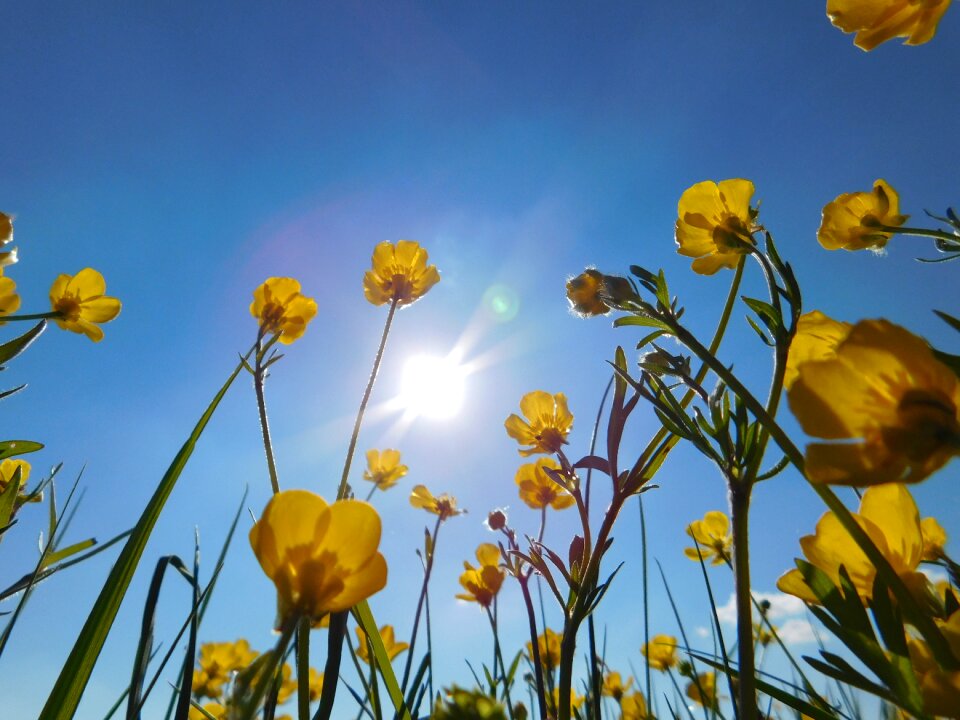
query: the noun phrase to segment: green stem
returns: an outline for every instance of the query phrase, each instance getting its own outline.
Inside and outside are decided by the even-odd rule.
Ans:
[[[494,638],[495,663],[494,664],[494,675],[496,675],[496,664],[499,663],[500,669],[500,675],[504,685],[504,696],[507,707],[507,713],[510,720],[514,720],[513,707],[510,695],[510,683],[506,675],[506,667],[502,656],[496,619],[489,607],[485,608],[489,619]]]
[[[531,642],[531,652],[534,668],[537,698],[540,720],[546,720],[547,716],[545,688],[544,683],[542,658],[540,657],[535,615],[528,584],[530,576],[521,573],[518,579],[526,608]]]
[[[424,577],[417,606],[406,660],[401,685],[401,691],[405,696],[412,666],[415,645],[421,616],[426,597],[434,560],[438,532],[442,522],[442,517],[438,515],[430,542],[430,551],[425,561]]]
[[[314,720],[329,720],[334,704],[340,669],[343,641],[346,629],[348,611],[331,613],[328,632],[328,649],[324,672],[324,685],[321,695],[319,706],[314,716]]]
[[[882,232],[935,238],[958,244],[960,244],[960,236],[954,233],[946,231],[932,229],[888,226],[884,225],[880,225],[875,228]]]
[[[272,444],[266,408],[264,386],[266,375],[266,368],[263,363],[265,355],[275,342],[278,336],[274,336],[266,345],[262,347],[262,329],[261,334],[257,339],[255,357],[254,382],[263,441],[271,484],[274,495],[280,492],[278,476]]]
[[[240,714],[241,720],[251,720],[255,717],[261,702],[275,680],[275,675],[285,656],[287,648],[299,623],[300,618],[295,615],[286,620],[280,630],[280,637],[269,660],[260,672],[259,678],[250,696],[245,699],[245,705]]]
[[[63,314],[58,311],[54,311],[50,312],[21,315],[9,315],[2,318],[2,322],[15,321],[30,321],[42,319],[59,319],[63,318]]]
[[[731,507],[734,557],[733,561],[737,617],[738,659],[739,684],[738,689],[738,702],[739,712],[736,716],[741,720],[757,720],[757,708],[754,647],[753,643],[752,600],[750,580],[748,518],[750,499],[752,487],[750,483],[742,483],[734,479],[730,484],[730,499]]]
[[[337,492],[337,500],[345,499],[347,490],[349,474],[364,414],[378,373],[388,336],[398,304],[396,297],[391,303],[379,346],[375,357],[372,370],[359,407],[349,445],[339,486]]]
[[[297,630],[297,638],[296,643],[297,653],[296,657],[298,688],[298,714],[299,720],[310,720],[309,675],[309,645],[311,624],[309,618],[304,617],[300,620]]]

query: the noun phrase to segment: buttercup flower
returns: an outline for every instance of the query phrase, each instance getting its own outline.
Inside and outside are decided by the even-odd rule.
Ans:
[[[686,529],[687,534],[696,540],[699,547],[699,555],[697,547],[686,548],[684,552],[687,557],[698,562],[701,556],[705,562],[710,561],[714,565],[730,562],[732,546],[732,536],[728,517],[721,511],[708,511],[703,519],[692,522]]]
[[[0,212],[0,247],[4,247],[13,241],[13,218],[6,213]],[[16,247],[6,251],[0,252],[0,275],[3,275],[3,268],[17,262],[17,252]]]
[[[423,485],[416,485],[413,489],[410,496],[410,503],[413,507],[423,509],[433,514],[439,515],[442,521],[467,511],[457,508],[456,498],[447,494],[435,496]]]
[[[271,277],[255,289],[253,302],[250,307],[251,315],[258,320],[264,334],[268,336],[279,335],[279,341],[284,344],[290,344],[303,335],[307,325],[317,313],[317,304],[315,300],[302,294],[300,282],[290,277]]]
[[[320,699],[322,692],[324,680],[324,673],[319,672],[314,668],[310,666],[308,677],[308,694],[310,702],[314,702]]]
[[[934,517],[928,517],[921,520],[920,524],[923,547],[922,560],[927,561],[934,561],[943,556],[945,547],[947,542],[947,535],[945,530]]]
[[[835,358],[837,345],[847,336],[852,326],[848,323],[837,321],[817,310],[801,315],[797,323],[796,333],[790,345],[784,377],[784,387],[789,390],[798,375],[798,367],[805,362]]]
[[[100,273],[90,268],[85,268],[74,276],[63,274],[59,275],[50,289],[50,298],[53,311],[61,314],[53,320],[63,329],[84,334],[95,343],[103,339],[103,332],[99,325],[110,321],[117,317],[121,309],[121,302],[116,298],[105,295],[105,281]]]
[[[21,304],[21,298],[16,292],[16,283],[11,278],[4,276],[0,276],[0,317],[11,314],[17,311]],[[0,324],[4,324],[1,320]]]
[[[525,394],[520,402],[520,408],[527,421],[514,414],[510,415],[505,422],[505,427],[509,436],[517,440],[520,445],[526,445],[530,447],[518,449],[521,456],[528,456],[541,453],[554,453],[560,450],[565,443],[573,424],[573,416],[568,409],[566,397],[563,393],[552,394],[539,390]]]
[[[643,695],[639,690],[629,695],[624,695],[620,700],[621,716],[621,720],[648,720],[651,716],[649,715],[645,699]]]
[[[623,698],[625,693],[633,686],[633,677],[628,677],[625,683],[623,680],[620,673],[615,671],[611,671],[604,676],[601,691],[602,696],[612,697],[619,702]]]
[[[578,694],[575,689],[571,687],[570,694],[570,712],[569,714],[571,718],[575,717],[574,710],[579,708],[584,704],[586,697]],[[553,713],[553,717],[558,716],[559,700],[559,695],[560,691],[559,687],[554,687],[551,694],[546,697],[547,701],[548,709]]]
[[[823,208],[822,222],[818,232],[818,240],[823,247],[829,250],[843,249],[848,250],[883,249],[892,233],[879,231],[878,225],[896,227],[902,225],[910,216],[899,214],[899,200],[897,192],[882,179],[877,179],[871,192],[858,192],[842,194]]]
[[[560,656],[560,649],[562,638],[562,634],[546,628],[543,633],[537,637],[538,652],[540,656],[541,664],[545,670],[550,671],[559,666]],[[532,643],[528,642],[526,644],[528,657],[533,661],[533,650]]]
[[[396,484],[398,480],[408,474],[408,467],[400,463],[400,451],[393,449],[389,449],[382,451],[372,449],[366,452],[367,462],[367,468],[363,475],[364,479],[374,483],[378,489],[385,491]]]
[[[754,639],[756,644],[763,647],[768,646],[774,639],[774,634],[763,621],[761,621],[754,624]],[[775,625],[773,629],[777,629]]]
[[[611,308],[601,299],[599,292],[604,289],[603,274],[594,269],[588,268],[581,274],[569,280],[566,284],[567,297],[572,311],[582,317],[587,317],[607,314]]]
[[[863,495],[858,512],[853,516],[907,586],[920,599],[930,592],[928,579],[917,570],[923,554],[923,543],[919,514],[914,500],[904,485],[895,483],[869,487]],[[844,567],[859,595],[866,601],[872,597],[876,569],[832,512],[826,512],[818,522],[814,534],[800,538],[800,546],[807,561],[825,573],[837,587],[840,583],[839,568]],[[811,603],[819,602],[805,582],[799,569],[793,569],[784,574],[777,582],[777,588]]]
[[[894,37],[904,37],[906,45],[917,45],[926,43],[934,37],[939,22],[952,0],[827,0],[827,14],[833,24],[846,33],[856,33],[854,44],[867,52]]]
[[[551,507],[556,510],[561,510],[572,506],[575,502],[574,497],[551,479],[545,471],[545,467],[559,472],[561,466],[549,456],[538,459],[535,463],[528,463],[520,466],[516,474],[515,481],[518,486],[520,498],[530,507],[534,509],[540,509]]]
[[[428,254],[416,241],[400,240],[395,244],[385,241],[378,244],[373,253],[371,270],[366,272],[363,280],[365,297],[371,303],[378,306],[396,301],[398,306],[410,305],[428,292],[441,279],[435,265],[427,266]]]
[[[788,394],[790,406],[805,432],[816,437],[843,442],[809,444],[806,453],[806,474],[811,481],[858,486],[892,482],[919,482],[960,454],[960,380],[947,366],[937,360],[924,340],[885,320],[870,320],[857,323],[837,348],[835,358],[803,363]]]
[[[293,675],[292,669],[289,663],[284,663],[281,669],[280,685],[277,693],[278,704],[284,704],[298,689],[298,684],[297,680]]]
[[[232,673],[248,667],[259,654],[251,649],[247,640],[241,639],[235,642],[219,642],[205,643],[201,645],[197,669],[194,670],[192,686],[193,695],[198,698],[205,697],[216,699],[221,697],[224,684],[229,680]]]
[[[753,244],[752,232],[755,214],[750,207],[750,201],[754,192],[753,182],[741,179],[730,179],[719,182],[707,181],[698,183],[684,191],[678,204],[678,219],[676,223],[675,236],[679,254],[695,258],[691,268],[699,274],[712,275],[722,267],[735,268],[743,254],[747,253]]]
[[[226,720],[227,716],[227,709],[223,704],[215,703],[206,703],[202,705],[204,711],[218,720]],[[191,706],[188,713],[188,720],[209,720],[207,715],[206,715],[195,707]]]
[[[960,671],[942,670],[926,643],[921,639],[908,635],[907,646],[912,666],[919,682],[925,713],[939,717],[957,717],[957,710],[960,706]],[[954,611],[947,621],[936,621],[947,642],[954,657],[960,660],[960,611]]]
[[[677,664],[676,649],[677,641],[675,637],[669,635],[661,634],[652,637],[648,643],[644,645],[641,649],[642,654],[646,657],[648,663],[652,669],[660,671],[665,671]]]
[[[386,652],[388,657],[391,661],[403,652],[409,648],[409,644],[404,642],[397,642],[395,639],[395,633],[392,625],[384,625],[379,628],[380,635]],[[370,659],[367,636],[362,627],[358,626],[355,629],[358,639],[356,651],[357,656],[365,663],[370,664]]]
[[[30,475],[31,467],[30,463],[24,460],[7,458],[0,462],[0,493],[4,492],[8,486],[12,481],[18,467],[20,470],[20,485],[18,490],[18,494],[23,494]]]
[[[718,700],[716,692],[716,676],[714,672],[699,673],[697,677],[698,682],[691,681],[686,687],[685,692],[690,699],[704,707],[712,708],[717,706]]]
[[[483,607],[488,608],[499,591],[505,577],[505,571],[499,568],[500,552],[498,546],[488,543],[483,543],[476,549],[476,556],[480,566],[476,568],[468,562],[464,562],[464,572],[458,580],[467,593],[456,595],[456,598],[478,603]]]
[[[327,613],[344,611],[382,589],[386,585],[387,567],[383,555],[377,551],[381,532],[381,521],[376,511],[369,503],[353,500],[339,501],[329,506],[319,495],[303,490],[288,490],[274,495],[268,503],[260,519],[249,532],[250,543],[264,572],[276,585],[278,596],[278,627],[289,618],[301,613],[317,622]]]

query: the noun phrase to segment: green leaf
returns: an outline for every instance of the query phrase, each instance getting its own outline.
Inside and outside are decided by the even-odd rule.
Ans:
[[[934,309],[933,312],[953,329],[958,332],[960,332],[960,319],[950,315],[942,311]]]
[[[43,569],[96,545],[96,541],[93,537],[88,539],[75,543],[65,548],[59,549],[49,554],[45,559],[42,565]]]
[[[43,448],[43,444],[31,441],[21,440],[10,440],[8,441],[0,441],[0,461],[15,456],[37,451]]]
[[[15,508],[16,500],[19,494],[21,482],[22,470],[21,466],[17,466],[10,480],[0,495],[0,528],[4,528],[9,524]]]
[[[377,626],[367,601],[363,601],[352,608],[354,615],[358,622],[363,628],[369,639],[376,657],[378,668],[396,712],[402,720],[411,720],[411,716],[398,683]]]
[[[613,327],[631,326],[652,327],[672,335],[672,330],[666,323],[651,317],[643,315],[625,315],[615,319],[613,323]]]
[[[0,345],[0,367],[23,352],[45,329],[47,324],[46,320],[41,320],[39,323],[24,334],[12,340]]]
[[[99,595],[41,713],[39,720],[68,720],[73,717],[97,659],[102,649],[153,529],[166,502],[201,436],[222,399],[243,367],[239,363],[210,403],[164,475],[134,528]]]

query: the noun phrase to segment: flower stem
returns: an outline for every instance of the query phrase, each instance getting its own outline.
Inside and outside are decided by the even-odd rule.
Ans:
[[[296,643],[296,655],[298,690],[298,720],[310,720],[309,675],[309,654],[310,620],[306,617],[302,617],[298,625]]]
[[[328,649],[324,672],[324,684],[320,699],[320,704],[312,720],[329,720],[331,715],[335,698],[340,669],[343,641],[345,633],[348,613],[344,612],[330,614],[328,641]]]
[[[390,306],[380,342],[374,361],[372,370],[358,410],[353,431],[348,448],[341,479],[337,492],[336,500],[341,500],[346,496],[349,474],[364,414],[378,373],[388,336],[399,300],[395,297]]]
[[[62,313],[58,311],[50,311],[52,312],[20,315],[13,315],[3,316],[2,320],[3,322],[14,321],[29,321],[43,319],[59,319],[63,317]]]
[[[730,483],[730,495],[734,557],[733,562],[737,618],[738,658],[738,710],[737,717],[741,720],[757,720],[757,706],[755,672],[755,660],[753,640],[752,601],[750,578],[749,554],[748,516],[752,485],[748,482],[740,482],[735,480]]]
[[[496,664],[499,663],[500,668],[501,678],[504,684],[504,696],[507,706],[507,713],[510,720],[514,720],[513,708],[510,696],[510,684],[506,675],[506,667],[502,655],[500,645],[496,619],[489,607],[485,607],[494,637],[495,664],[494,673],[496,677]]]
[[[904,227],[899,227],[880,225],[877,229],[883,232],[898,234],[928,237],[939,239],[954,243],[960,244],[960,235],[947,231],[932,229]]]
[[[531,652],[534,668],[537,698],[539,710],[539,716],[542,720],[546,720],[547,716],[546,701],[542,659],[540,655],[535,615],[528,584],[530,576],[521,573],[518,578],[527,613],[531,643]]]
[[[437,535],[442,522],[442,517],[438,516],[430,541],[430,551],[426,558],[423,582],[415,614],[411,636],[401,684],[401,692],[405,694],[411,670],[418,629],[432,571],[436,546]]]
[[[264,386],[267,369],[263,362],[266,355],[277,339],[276,335],[263,346],[262,341],[262,329],[256,343],[254,377],[254,382],[263,441],[271,484],[274,495],[280,492],[278,476],[272,444],[266,408]]]

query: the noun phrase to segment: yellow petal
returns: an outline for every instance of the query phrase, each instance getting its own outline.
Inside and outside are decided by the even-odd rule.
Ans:
[[[341,500],[330,506],[329,521],[315,554],[328,550],[336,555],[338,568],[351,571],[367,562],[376,551],[379,545],[381,534],[381,520],[373,506],[368,503],[357,500]]]
[[[82,317],[90,322],[99,323],[104,323],[115,319],[120,312],[121,308],[121,302],[117,298],[102,296],[100,297],[88,300],[82,303],[81,310]]]
[[[886,541],[888,552],[884,554],[899,574],[917,569],[923,553],[923,540],[918,509],[910,493],[903,484],[889,483],[868,488],[862,498],[859,512],[860,516],[871,521],[880,528]]]
[[[96,297],[104,294],[106,290],[106,286],[103,276],[97,271],[91,268],[84,268],[71,279],[68,284],[68,291],[72,292],[82,299]]]

